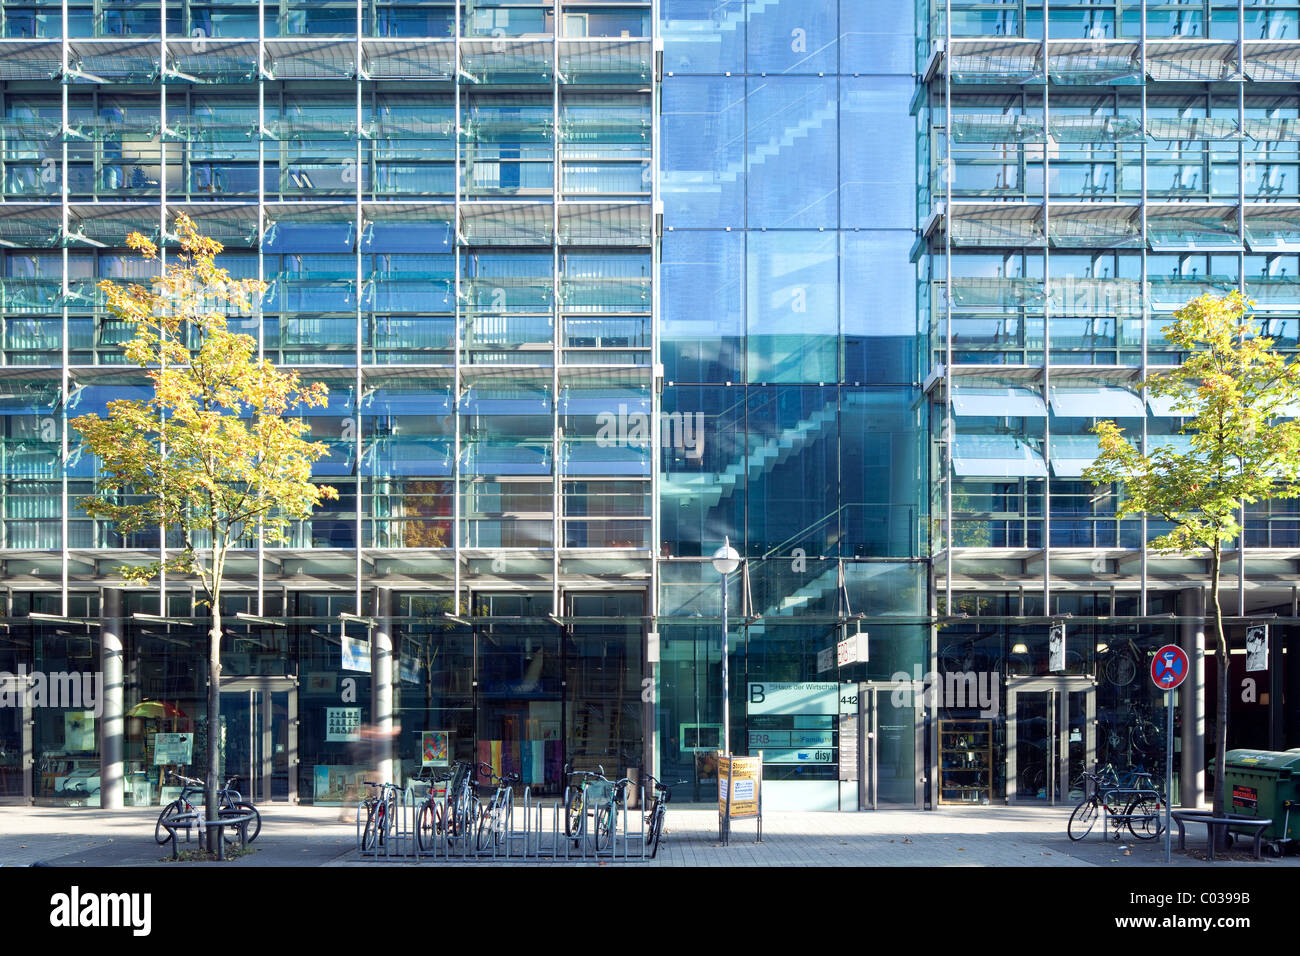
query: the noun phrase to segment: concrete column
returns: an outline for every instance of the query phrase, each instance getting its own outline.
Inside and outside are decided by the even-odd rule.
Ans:
[[[100,670],[102,677],[102,711],[99,721],[101,807],[105,809],[121,809],[124,804],[124,672],[122,604],[121,590],[109,588],[102,591]]]
[[[371,701],[371,723],[376,742],[374,749],[375,769],[380,782],[397,782],[393,776],[395,770],[393,740],[394,728],[394,666],[391,613],[391,590],[381,588],[376,591],[375,612],[378,625],[371,631],[372,692]]]
[[[1206,645],[1205,624],[1206,595],[1202,588],[1189,588],[1179,592],[1177,613],[1180,618],[1190,618],[1179,622],[1179,644],[1188,653],[1191,671],[1178,692],[1181,698],[1181,807],[1200,807],[1206,799],[1205,740],[1206,733],[1205,656]]]

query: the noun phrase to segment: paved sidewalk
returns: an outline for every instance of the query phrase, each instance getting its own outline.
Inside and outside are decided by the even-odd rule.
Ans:
[[[763,843],[754,843],[754,821],[736,822],[730,847],[718,846],[716,812],[710,807],[674,807],[669,810],[667,831],[657,860],[616,865],[692,866],[1163,866],[1163,841],[1103,840],[1098,833],[1077,844],[1065,837],[1069,808],[980,807],[947,809],[936,812],[885,811],[870,813],[769,812],[764,819]],[[0,807],[0,864],[9,867],[40,863],[62,866],[170,866],[169,850],[153,840],[157,809],[104,810]],[[263,828],[251,854],[227,864],[184,864],[212,866],[374,866],[375,862],[358,860],[355,825],[338,821],[338,809],[270,804],[262,807]],[[1298,867],[1300,856],[1283,860],[1206,862],[1195,855],[1174,853],[1175,866],[1213,866]],[[1189,834],[1189,850],[1202,850],[1204,836]],[[446,863],[427,861],[399,865],[440,866]],[[472,861],[473,866],[501,865],[505,862]],[[548,861],[528,865],[564,865]]]

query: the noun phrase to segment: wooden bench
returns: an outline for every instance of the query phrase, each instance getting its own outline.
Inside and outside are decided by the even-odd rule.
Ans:
[[[1263,832],[1274,822],[1269,818],[1262,819],[1229,814],[1215,816],[1212,810],[1174,810],[1171,815],[1178,828],[1178,843],[1180,851],[1185,849],[1185,824],[1190,823],[1204,823],[1207,827],[1208,858],[1213,861],[1215,857],[1215,827],[1237,828],[1249,831],[1253,830],[1253,834],[1246,834],[1253,837],[1253,856],[1260,860]]]

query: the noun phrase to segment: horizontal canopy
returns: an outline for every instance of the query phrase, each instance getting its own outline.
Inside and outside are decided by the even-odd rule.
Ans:
[[[1080,478],[1084,470],[1095,461],[1099,453],[1099,438],[1094,435],[1061,435],[1052,437],[1050,443],[1051,468],[1054,476],[1060,478]]]
[[[958,477],[985,478],[1014,477],[1045,477],[1047,473],[1046,465],[1041,456],[1027,443],[1011,435],[958,435],[953,453],[953,470]]]
[[[1050,388],[1050,406],[1056,415],[1064,417],[1103,418],[1117,417],[1134,418],[1145,417],[1145,409],[1140,397],[1123,388],[1098,386],[1083,388]]]
[[[1029,389],[1013,387],[971,388],[962,387],[953,389],[952,402],[955,415],[970,417],[1046,417],[1047,409],[1043,399],[1037,394]]]

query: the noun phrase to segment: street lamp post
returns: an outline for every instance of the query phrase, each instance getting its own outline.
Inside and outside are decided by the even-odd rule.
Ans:
[[[729,545],[729,538],[724,538],[724,546],[716,551],[712,558],[713,567],[718,571],[721,577],[722,635],[721,669],[722,691],[722,748],[725,755],[730,755],[729,688],[728,665],[728,576],[737,570],[740,564],[740,557],[737,551]]]

